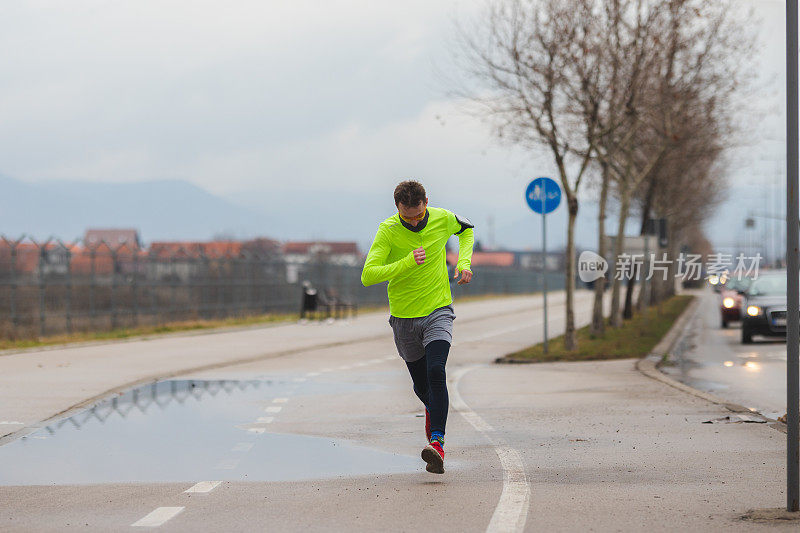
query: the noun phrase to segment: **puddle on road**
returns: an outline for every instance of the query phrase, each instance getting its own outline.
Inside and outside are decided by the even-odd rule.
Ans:
[[[264,409],[277,397],[289,397],[291,402],[299,396],[337,393],[341,388],[352,392],[358,385],[314,382],[299,384],[287,380],[217,381],[193,380],[168,380],[137,388],[101,401],[94,406],[0,447],[0,485],[48,485],[141,482],[178,482],[211,480],[280,481],[419,471],[419,458],[384,452],[356,445],[348,441],[298,435],[269,433],[270,424],[258,424],[257,419],[266,415]],[[260,434],[252,432],[252,428],[263,428],[267,431]]]

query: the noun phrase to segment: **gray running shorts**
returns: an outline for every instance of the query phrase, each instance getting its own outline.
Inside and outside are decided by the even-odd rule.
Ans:
[[[389,323],[393,329],[394,339],[400,357],[407,362],[412,362],[421,359],[425,354],[424,350],[426,345],[435,340],[444,340],[452,344],[453,321],[456,317],[452,304],[435,310],[425,317],[411,318],[401,318],[390,316]]]

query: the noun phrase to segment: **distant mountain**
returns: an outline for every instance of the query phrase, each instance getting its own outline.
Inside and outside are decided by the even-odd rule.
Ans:
[[[0,234],[14,239],[24,233],[40,238],[54,236],[68,240],[82,236],[87,228],[136,228],[145,242],[160,240],[205,240],[222,235],[234,238],[263,236],[283,240],[331,240],[356,241],[366,252],[380,221],[394,211],[390,195],[379,196],[369,191],[346,192],[291,190],[265,190],[234,193],[224,198],[216,196],[188,182],[169,180],[118,184],[74,181],[57,181],[30,183],[0,176]],[[476,237],[486,245],[490,242],[488,219],[491,214],[495,219],[494,239],[498,245],[515,249],[539,249],[541,245],[541,218],[515,199],[509,199],[507,209],[498,209],[478,200],[442,205],[470,218],[476,226]],[[752,194],[732,195],[742,202],[729,201],[718,209],[707,225],[708,235],[717,246],[743,239],[749,233],[742,230],[745,216],[750,206],[764,204],[762,211],[779,211],[769,208],[778,202],[752,202]],[[576,228],[576,245],[582,248],[595,249],[597,245],[596,225],[597,207],[595,203],[584,201],[580,206]],[[563,249],[566,239],[566,208],[562,205],[547,220],[549,250]],[[762,240],[766,230],[777,226],[777,222],[757,218],[758,235]],[[633,235],[638,233],[638,220],[635,216],[627,223],[627,233]],[[613,209],[606,221],[607,233],[617,230]]]
[[[72,181],[60,181],[28,183],[0,176],[0,234],[14,238],[24,233],[40,238],[54,236],[68,240],[82,236],[86,228],[111,228],[130,227],[138,229],[144,242],[172,239],[209,239],[222,233],[234,237],[275,236],[279,233],[271,217],[218,197],[188,182],[169,180],[132,183],[103,183]]]

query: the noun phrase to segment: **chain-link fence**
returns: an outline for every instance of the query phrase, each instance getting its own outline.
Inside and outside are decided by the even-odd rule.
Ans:
[[[361,305],[385,305],[387,301],[384,284],[364,288],[360,283],[361,265],[343,264],[322,255],[311,257],[304,262],[289,262],[276,250],[253,243],[211,243],[214,247],[197,243],[193,246],[151,246],[147,251],[126,243],[118,246],[104,241],[88,243],[51,240],[44,242],[0,237],[0,338],[13,339],[34,338],[60,334],[162,325],[176,321],[206,320],[274,313],[299,312],[303,293],[302,282],[307,280],[316,288]],[[452,285],[455,298],[467,295],[528,293],[541,289],[541,273],[532,270],[492,267],[477,267],[471,285]],[[548,288],[563,289],[564,278],[561,272],[549,272]]]

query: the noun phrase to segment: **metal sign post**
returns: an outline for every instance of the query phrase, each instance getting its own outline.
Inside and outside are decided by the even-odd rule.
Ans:
[[[798,93],[798,0],[786,0],[786,14],[787,108],[787,127],[786,146],[787,168],[787,216],[786,220],[787,236],[787,430],[787,510],[791,512],[798,511],[799,494],[798,473],[800,463],[798,453],[798,384],[798,357],[800,349],[800,259],[798,255],[800,247],[800,230],[798,194]]]
[[[561,190],[558,184],[554,180],[545,177],[541,177],[532,181],[528,186],[526,190],[526,200],[529,206],[533,211],[542,215],[542,264],[541,268],[543,295],[544,315],[543,331],[544,337],[543,348],[546,355],[548,352],[548,323],[547,300],[546,259],[546,214],[555,210],[560,203],[561,195]]]

